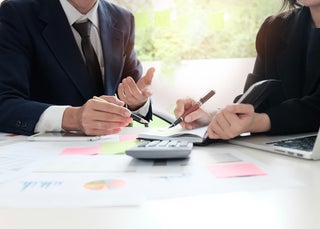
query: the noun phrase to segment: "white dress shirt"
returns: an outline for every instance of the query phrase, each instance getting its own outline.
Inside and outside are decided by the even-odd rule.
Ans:
[[[104,62],[101,42],[99,34],[99,23],[97,9],[99,4],[99,0],[98,0],[94,6],[87,14],[83,15],[76,9],[66,0],[60,0],[60,2],[69,22],[72,31],[79,48],[84,58],[81,47],[81,38],[77,31],[73,28],[72,24],[76,22],[80,22],[88,20],[92,21],[91,36],[91,41],[97,55],[101,70],[102,76],[104,75]],[[68,106],[51,106],[45,110],[40,117],[38,122],[35,127],[35,132],[58,131],[62,131],[62,122],[63,114],[65,110]],[[148,113],[150,102],[150,98],[140,109],[135,112],[144,116]]]

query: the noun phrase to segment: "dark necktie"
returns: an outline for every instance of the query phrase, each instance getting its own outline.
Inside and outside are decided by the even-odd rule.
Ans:
[[[81,37],[81,45],[84,56],[89,74],[93,79],[94,80],[98,95],[104,94],[102,76],[100,67],[97,56],[92,45],[90,38],[90,33],[92,24],[88,19],[88,21],[80,23],[74,23],[73,26],[77,31]]]

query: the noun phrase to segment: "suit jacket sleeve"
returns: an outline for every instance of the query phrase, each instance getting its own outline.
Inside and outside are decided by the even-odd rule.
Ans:
[[[3,2],[0,8],[0,114],[1,132],[7,132],[31,135],[39,117],[45,109],[49,106],[48,104],[26,100],[30,95],[30,77],[28,77],[31,67],[30,59],[32,58],[32,53],[28,38],[27,31],[23,29],[23,20],[15,14],[17,13],[12,6]]]

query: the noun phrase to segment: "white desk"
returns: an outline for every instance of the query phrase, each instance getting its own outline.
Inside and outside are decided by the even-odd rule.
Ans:
[[[83,208],[63,209],[16,209],[4,208],[0,209],[0,229],[7,229],[90,229],[100,229],[113,228],[117,229],[148,228],[156,229],[161,228],[165,229],[170,228],[218,228],[291,229],[320,229],[320,223],[320,177],[320,162],[302,160],[232,145],[212,145],[205,148],[209,153],[214,149],[231,149],[249,156],[271,167],[275,171],[296,179],[306,185],[295,188],[278,189],[255,192],[245,192],[205,195],[200,196],[148,201],[140,206],[134,207]],[[196,146],[191,156],[197,153],[198,148]]]

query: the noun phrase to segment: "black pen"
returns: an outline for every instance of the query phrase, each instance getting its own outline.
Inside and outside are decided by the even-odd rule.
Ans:
[[[131,113],[131,117],[133,120],[138,122],[142,124],[148,124],[149,122],[143,118],[138,115],[134,113]]]
[[[143,118],[138,115],[131,112],[131,115],[130,116],[133,120],[145,125],[146,124],[150,123],[149,122]],[[103,102],[107,102],[107,101],[97,96],[94,96],[93,99]]]
[[[210,90],[209,92],[196,103],[186,111],[176,120],[168,127],[171,128],[177,125],[182,122],[185,117],[186,116],[196,110],[200,108],[201,104],[202,105],[212,97],[215,93],[215,91],[214,90]]]

